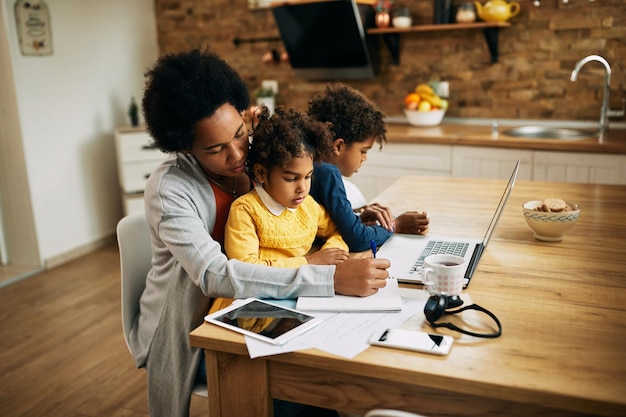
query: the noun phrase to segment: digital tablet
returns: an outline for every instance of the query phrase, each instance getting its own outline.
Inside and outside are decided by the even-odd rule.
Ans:
[[[280,345],[285,343],[300,334],[312,328],[322,322],[321,318],[276,304],[253,298],[249,298],[235,303],[225,308],[206,316],[206,321],[273,344]]]

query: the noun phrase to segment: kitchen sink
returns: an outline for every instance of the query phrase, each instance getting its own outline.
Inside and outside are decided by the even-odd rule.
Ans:
[[[510,136],[524,138],[556,139],[567,140],[580,140],[597,136],[597,132],[593,132],[588,130],[569,128],[550,127],[542,126],[524,126],[513,128],[503,131],[503,134]]]

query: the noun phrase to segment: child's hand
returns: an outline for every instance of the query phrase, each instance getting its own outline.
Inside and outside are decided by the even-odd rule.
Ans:
[[[249,108],[241,112],[241,115],[245,123],[247,128],[252,130],[258,125],[259,121],[259,117],[262,113],[262,110],[260,106],[252,105]]]
[[[318,265],[335,265],[341,263],[345,261],[350,257],[347,251],[337,248],[327,248],[313,253],[306,256],[306,258],[309,264]]]
[[[410,211],[411,212],[406,212],[396,218],[396,223],[397,227],[396,232],[398,233],[413,234],[417,234],[422,235],[427,233],[428,229],[429,222],[428,213],[424,212]]]
[[[390,231],[394,231],[396,227],[396,223],[393,217],[392,213],[390,209],[382,206],[376,203],[366,206],[361,209],[361,222],[367,225],[374,225],[378,222],[381,226]]]

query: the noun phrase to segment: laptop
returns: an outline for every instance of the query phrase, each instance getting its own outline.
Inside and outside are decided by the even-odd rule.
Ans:
[[[377,257],[389,259],[392,266],[388,269],[389,275],[400,282],[421,283],[420,271],[424,260],[427,256],[442,253],[453,254],[465,258],[467,265],[464,287],[468,285],[493,232],[498,222],[513,188],[519,169],[520,161],[518,160],[515,166],[485,234],[483,238],[457,238],[449,236],[441,236],[429,235],[425,236],[405,234],[394,234],[377,250]]]

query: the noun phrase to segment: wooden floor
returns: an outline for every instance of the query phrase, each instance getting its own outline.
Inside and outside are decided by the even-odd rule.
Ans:
[[[29,266],[9,265],[0,265],[0,288],[4,286],[33,275],[40,271],[36,270],[38,269]]]
[[[7,417],[104,417],[147,417],[145,372],[136,368],[123,339],[120,314],[120,282],[118,248],[115,244],[54,269],[33,276],[0,289],[0,416]],[[193,417],[206,415],[206,399],[193,396],[191,411]]]

